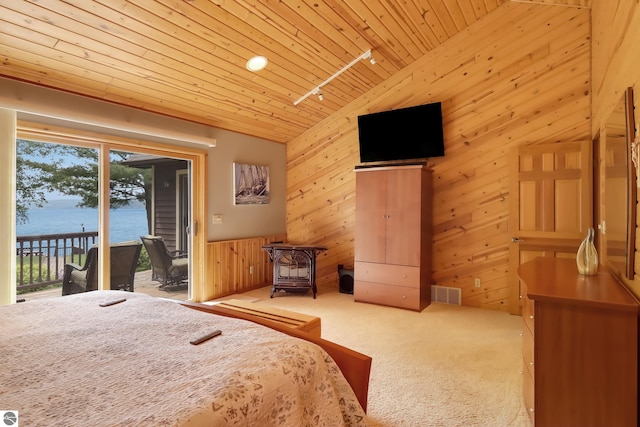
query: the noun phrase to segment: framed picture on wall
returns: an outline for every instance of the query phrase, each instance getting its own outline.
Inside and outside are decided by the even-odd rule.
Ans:
[[[269,175],[269,166],[238,163],[233,163],[234,180],[234,205],[240,205],[263,204],[269,204],[270,200]]]

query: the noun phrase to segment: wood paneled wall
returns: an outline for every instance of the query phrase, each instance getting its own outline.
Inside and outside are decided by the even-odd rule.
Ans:
[[[593,65],[593,110],[592,133],[593,137],[604,130],[604,125],[616,103],[621,99],[626,88],[633,87],[634,91],[634,103],[636,130],[640,121],[640,8],[636,0],[618,0],[607,2],[594,2],[592,11],[593,33],[592,61]],[[640,298],[640,255],[638,251],[640,244],[636,239],[635,268],[635,281],[625,280],[626,285]],[[638,230],[635,235],[640,237]]]
[[[433,277],[436,284],[462,288],[463,305],[508,311],[509,298],[519,298],[508,291],[509,215],[509,149],[516,145],[590,139],[590,11],[585,9],[548,5],[508,2],[391,78],[287,144],[287,234],[290,242],[323,244],[330,250],[318,260],[317,279],[319,285],[337,285],[336,265],[353,266],[355,205],[354,199],[355,181],[354,166],[359,163],[357,115],[438,101],[442,102],[446,156],[428,161],[434,171],[434,208]],[[481,278],[482,288],[474,288],[474,278]]]
[[[236,293],[243,292],[272,283],[273,273],[273,267],[268,253],[262,250],[262,246],[273,242],[286,242],[286,235],[272,235],[261,237],[221,241],[208,242],[206,249],[206,282],[204,288],[205,294],[201,300],[205,301]]]

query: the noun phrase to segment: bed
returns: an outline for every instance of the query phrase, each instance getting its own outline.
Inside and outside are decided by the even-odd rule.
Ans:
[[[366,392],[371,359],[364,355],[296,330],[279,331],[267,321],[261,325],[218,307],[173,301],[123,291],[95,291],[48,300],[39,300],[0,307],[0,409],[18,411],[21,425],[76,426],[272,426],[366,426]],[[208,335],[218,329],[221,334],[197,344],[189,342]]]

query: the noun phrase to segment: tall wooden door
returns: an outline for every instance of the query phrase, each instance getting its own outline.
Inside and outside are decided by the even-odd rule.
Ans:
[[[516,148],[512,151],[509,228],[512,241],[510,245],[510,313],[520,315],[521,308],[520,301],[522,297],[517,272],[518,265],[539,256],[566,257],[575,257],[579,245],[593,223],[592,183],[593,179],[591,141],[580,141],[576,142],[542,144]]]

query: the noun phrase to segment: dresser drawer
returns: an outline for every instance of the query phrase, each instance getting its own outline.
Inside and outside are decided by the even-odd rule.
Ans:
[[[530,330],[523,324],[523,339],[522,346],[523,362],[524,366],[523,371],[528,371],[533,378],[535,373],[534,358],[534,337]]]
[[[355,262],[354,279],[357,281],[363,281],[400,286],[413,287],[417,288],[420,287],[420,267],[416,267],[397,265],[362,262]]]
[[[526,409],[529,415],[534,426],[535,424],[535,414],[534,410],[535,406],[535,393],[533,376],[525,369],[523,371],[523,396]]]
[[[522,311],[522,315],[523,321],[528,329],[533,333],[535,332],[534,325],[534,302],[530,299],[525,296],[523,300]]]
[[[355,280],[354,285],[354,301],[359,302],[366,302],[408,309],[417,310],[421,310],[420,293],[418,288],[390,285],[379,283]]]

